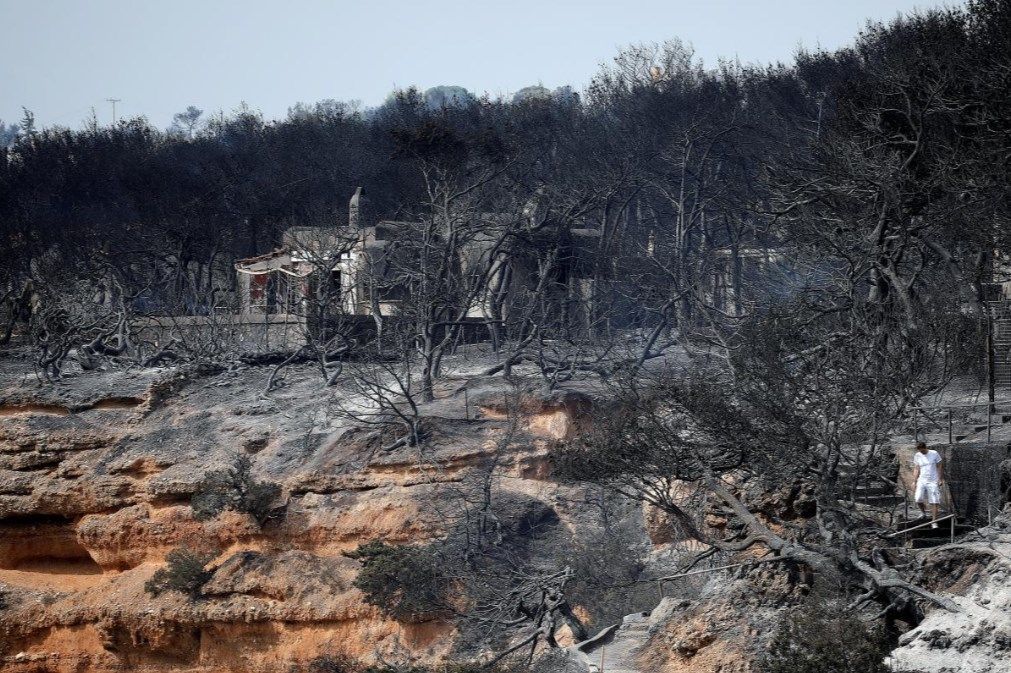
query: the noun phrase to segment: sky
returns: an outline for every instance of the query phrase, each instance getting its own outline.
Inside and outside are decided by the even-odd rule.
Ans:
[[[344,0],[0,0],[0,120],[11,124],[22,118],[22,106],[35,112],[37,124],[80,127],[93,109],[101,124],[111,121],[111,98],[118,98],[117,117],[145,116],[158,127],[168,127],[173,114],[193,104],[209,113],[228,112],[244,103],[271,118],[282,118],[292,104],[332,98],[372,106],[381,103],[394,88],[461,85],[478,94],[508,95],[527,85],[585,87],[601,65],[610,62],[622,46],[679,38],[691,44],[706,64],[715,64],[718,58],[737,58],[746,63],[788,62],[799,47],[832,49],[848,43],[870,19],[888,20],[901,12],[942,5],[932,0]]]

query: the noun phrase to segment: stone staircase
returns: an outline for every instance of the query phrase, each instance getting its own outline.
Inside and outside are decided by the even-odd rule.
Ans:
[[[869,483],[857,485],[853,491],[853,498],[855,502],[878,509],[892,509],[904,502],[904,497],[896,492],[896,485],[884,483]]]
[[[572,646],[572,649],[579,653],[591,673],[650,673],[638,665],[637,658],[648,641],[654,626],[665,623],[675,608],[676,600],[672,598],[665,598],[650,612],[634,613],[623,618],[621,622],[606,628],[592,638]]]
[[[838,472],[841,483],[852,489],[846,493],[854,503],[879,512],[890,512],[896,510],[904,502],[904,498],[894,480],[881,477],[878,472],[872,469],[862,474],[855,473],[852,465],[843,464],[838,467]],[[877,448],[884,455],[891,455],[892,449],[890,445],[885,445]],[[865,446],[853,447],[854,451],[861,452],[868,451],[869,447]],[[889,460],[889,466],[893,465]]]
[[[866,481],[862,481],[844,466],[840,471],[842,479],[851,483],[857,481],[851,492],[852,502],[874,517],[887,517],[887,525],[895,531],[901,531],[929,521],[917,518],[919,511],[912,499],[912,494],[904,491],[898,482],[878,476],[869,475]],[[954,521],[946,520],[939,522],[939,528],[935,529],[929,526],[923,527],[904,535],[897,535],[894,540],[903,546],[918,549],[933,547],[949,543],[952,537],[952,526],[955,538],[971,530],[975,527],[962,522],[956,517]],[[972,434],[978,426],[971,426],[959,432],[959,441]],[[942,516],[949,514],[950,499],[946,498]],[[986,426],[982,424],[982,429],[986,431]]]
[[[951,543],[952,535],[952,520],[943,520],[938,522],[938,529],[927,526],[914,530],[899,537],[900,540],[904,540],[911,549],[923,549],[936,547]],[[928,519],[909,518],[901,517],[897,520],[896,528],[899,531],[925,523]],[[974,526],[962,523],[956,517],[954,521],[954,538],[976,529]]]

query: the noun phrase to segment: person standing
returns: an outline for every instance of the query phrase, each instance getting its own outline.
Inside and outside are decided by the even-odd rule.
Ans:
[[[914,477],[916,485],[915,490],[915,500],[924,519],[927,515],[927,505],[931,506],[932,520],[931,528],[938,528],[937,520],[939,516],[941,497],[941,486],[944,481],[942,458],[938,452],[928,448],[925,442],[919,441],[916,446],[916,452],[913,457]]]

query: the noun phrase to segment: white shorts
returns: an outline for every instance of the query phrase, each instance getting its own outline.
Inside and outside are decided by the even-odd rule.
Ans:
[[[927,503],[938,506],[941,502],[941,496],[939,484],[935,482],[918,481],[916,485],[915,496],[916,503]]]

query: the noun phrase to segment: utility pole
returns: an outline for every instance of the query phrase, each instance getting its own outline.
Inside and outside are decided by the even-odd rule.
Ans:
[[[112,107],[112,124],[115,125],[117,120],[116,113],[116,104],[121,101],[121,99],[115,98],[107,98],[106,101],[111,103]]]
[[[988,392],[988,413],[993,414],[995,410],[994,408],[995,398],[995,364],[994,341],[994,326],[995,316],[999,315],[997,306],[988,302],[985,305],[986,333],[986,357]]]

